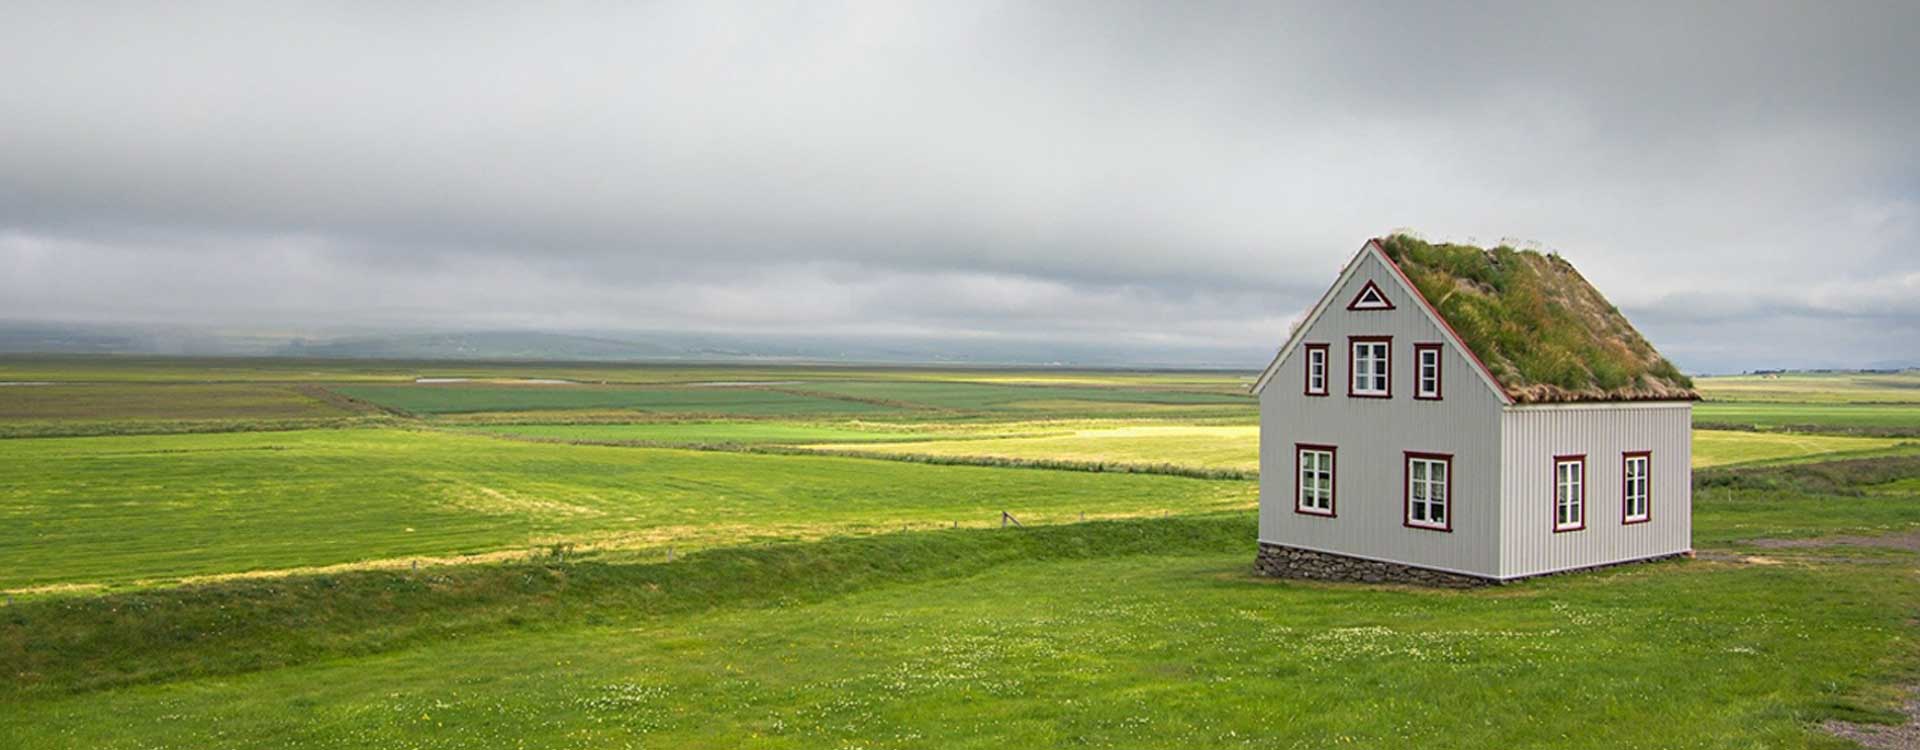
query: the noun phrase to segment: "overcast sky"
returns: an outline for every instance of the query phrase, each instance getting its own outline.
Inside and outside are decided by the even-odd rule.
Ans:
[[[1406,227],[1434,240],[1528,240],[1563,253],[1678,363],[1693,369],[1920,360],[1920,3],[1727,4],[1717,9],[1531,2],[1473,14],[1430,3],[1293,5],[1012,2],[725,3],[302,4],[8,3],[0,7],[0,319],[138,321],[304,330],[346,325],[404,328],[648,329],[1040,338],[1233,347],[1257,367],[1365,238]]]

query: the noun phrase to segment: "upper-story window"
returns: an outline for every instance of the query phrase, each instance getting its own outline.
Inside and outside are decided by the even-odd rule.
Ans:
[[[1415,399],[1438,400],[1442,398],[1441,363],[1441,345],[1436,343],[1414,344],[1415,362]]]
[[[1647,522],[1650,518],[1650,452],[1641,452],[1623,453],[1623,523],[1629,524]]]
[[[1329,344],[1305,344],[1305,395],[1314,396],[1324,396],[1328,394],[1329,371]]]
[[[1356,336],[1350,338],[1350,379],[1349,396],[1384,398],[1391,396],[1391,364],[1390,360],[1391,337]]]
[[[1585,503],[1584,482],[1585,456],[1581,455],[1556,456],[1554,460],[1554,532],[1579,530],[1585,528]]]

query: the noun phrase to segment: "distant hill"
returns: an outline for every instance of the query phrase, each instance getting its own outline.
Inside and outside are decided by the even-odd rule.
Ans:
[[[684,352],[673,347],[649,342],[624,341],[577,335],[520,332],[472,332],[468,333],[436,333],[349,337],[310,343],[304,340],[292,342],[275,353],[291,356],[337,358],[437,359],[491,359],[644,360],[682,357]]]
[[[1131,345],[1079,340],[1013,340],[979,337],[900,337],[805,336],[690,332],[526,331],[356,332],[328,335],[231,331],[179,326],[21,323],[0,322],[0,353],[141,354],[392,359],[634,361],[789,362],[1126,367],[1258,368],[1272,354],[1268,349],[1186,345]]]

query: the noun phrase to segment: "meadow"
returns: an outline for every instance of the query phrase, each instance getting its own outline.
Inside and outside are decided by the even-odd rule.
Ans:
[[[12,521],[0,528],[0,590],[83,585],[106,586],[352,563],[411,564],[411,560],[518,553],[562,543],[601,553],[656,551],[675,544],[682,551],[753,540],[812,538],[864,530],[998,525],[1003,510],[1028,523],[1253,507],[1253,486],[1164,476],[1079,472],[1010,471],[968,466],[933,466],[845,458],[544,444],[423,430],[359,429],[15,440],[0,455],[0,513]]]
[[[0,387],[0,671],[0,735],[6,747],[926,747],[930,746],[1845,747],[1820,721],[1896,722],[1901,688],[1920,676],[1912,614],[1920,609],[1920,421],[1899,377],[1705,379],[1696,430],[1695,559],[1540,579],[1476,592],[1285,582],[1250,575],[1259,436],[1244,374],[849,367],[129,359],[0,357],[0,380],[57,384]]]

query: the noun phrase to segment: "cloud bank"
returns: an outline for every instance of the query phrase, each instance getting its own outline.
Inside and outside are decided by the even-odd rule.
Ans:
[[[1435,239],[1533,241],[1566,254],[1672,358],[1694,369],[1861,363],[1920,357],[1920,74],[1920,9],[1907,5],[1548,8],[1523,3],[1470,14],[1430,8],[1216,4],[867,3],[697,3],[627,7],[354,5],[13,6],[0,34],[0,318],[236,325],[643,329],[1118,340],[1240,348],[1256,368],[1364,238],[1405,227]]]

